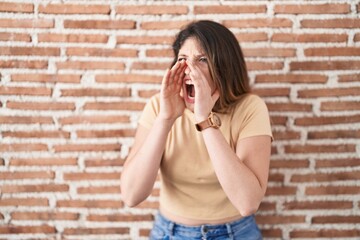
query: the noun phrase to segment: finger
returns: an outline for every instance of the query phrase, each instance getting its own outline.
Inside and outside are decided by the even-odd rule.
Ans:
[[[166,87],[170,84],[169,83],[170,69],[168,68],[167,68],[162,80],[162,88]]]

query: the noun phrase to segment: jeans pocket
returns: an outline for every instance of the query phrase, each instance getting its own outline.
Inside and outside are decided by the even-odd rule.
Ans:
[[[152,240],[164,240],[169,239],[166,235],[166,233],[160,228],[155,225],[152,230],[151,230],[149,239]]]

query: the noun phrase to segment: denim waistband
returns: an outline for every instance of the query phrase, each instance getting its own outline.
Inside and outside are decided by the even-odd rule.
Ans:
[[[245,228],[252,224],[256,224],[255,220],[253,215],[245,217],[235,221],[223,224],[217,224],[215,225],[211,224],[207,224],[196,226],[189,226],[176,223],[168,219],[159,213],[158,214],[155,219],[155,223],[159,227],[167,231],[170,236],[175,235],[180,235],[184,237],[192,238],[196,238],[209,239],[214,238],[217,236],[228,235],[231,240],[232,238],[232,233],[236,232],[241,231],[242,228]]]

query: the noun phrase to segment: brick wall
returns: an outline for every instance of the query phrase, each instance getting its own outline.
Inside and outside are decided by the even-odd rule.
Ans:
[[[359,0],[287,1],[222,1],[218,0],[198,1],[16,1],[0,1],[0,174],[1,188],[0,211],[0,239],[140,239],[148,234],[158,203],[159,188],[155,189],[150,197],[136,209],[124,207],[119,186],[122,166],[132,144],[137,120],[145,103],[151,95],[159,91],[162,74],[173,58],[170,45],[179,27],[195,19],[211,19],[223,23],[235,33],[245,53],[252,83],[256,92],[267,102],[272,119],[275,139],[267,195],[256,217],[266,239],[358,239],[360,232],[360,6]]]

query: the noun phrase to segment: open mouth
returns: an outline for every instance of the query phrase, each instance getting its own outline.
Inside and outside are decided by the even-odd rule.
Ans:
[[[186,88],[187,94],[189,98],[194,98],[195,96],[195,89],[194,85],[190,83],[186,83]]]

